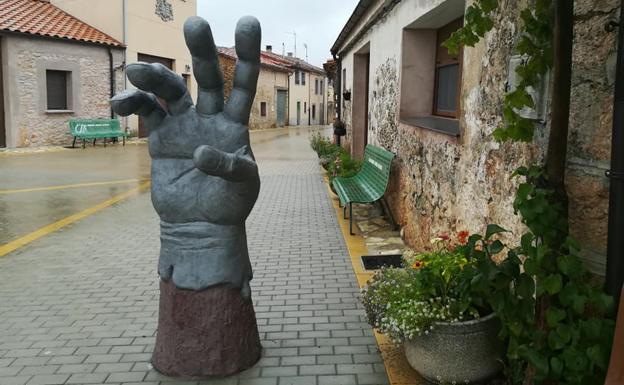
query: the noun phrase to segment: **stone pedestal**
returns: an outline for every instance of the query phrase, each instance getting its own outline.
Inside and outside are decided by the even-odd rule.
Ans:
[[[200,291],[179,289],[170,281],[160,280],[160,291],[159,326],[152,361],[154,368],[163,374],[174,377],[193,378],[224,377],[244,370],[254,365],[261,358],[261,347],[252,301],[243,299],[239,289],[223,285],[216,286]]]

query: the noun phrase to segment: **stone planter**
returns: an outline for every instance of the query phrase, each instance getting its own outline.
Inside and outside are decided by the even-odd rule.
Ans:
[[[404,346],[407,359],[411,366],[425,378],[435,383],[470,383],[489,379],[502,370],[503,344],[497,336],[500,329],[500,321],[493,313],[487,316],[477,320],[455,323],[438,323],[430,333],[405,342]]]

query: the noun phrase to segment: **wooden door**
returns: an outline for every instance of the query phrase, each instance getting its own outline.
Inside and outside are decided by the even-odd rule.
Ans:
[[[277,126],[284,126],[286,122],[286,114],[287,94],[287,90],[277,90],[277,104],[276,108],[277,116]]]
[[[301,104],[298,100],[297,105],[297,121],[296,119],[297,125],[300,125],[301,109]]]
[[[139,53],[137,57],[139,62],[154,63],[159,63],[172,70],[173,70],[173,66],[174,60],[172,59],[166,58],[145,54]],[[139,117],[138,135],[140,138],[147,137],[149,133],[147,128],[144,123],[143,118]],[[159,98],[159,101],[166,107],[166,102]]]

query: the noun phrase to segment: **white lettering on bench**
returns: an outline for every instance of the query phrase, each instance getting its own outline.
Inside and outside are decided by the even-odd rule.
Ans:
[[[109,123],[90,123],[86,124],[82,123],[84,124],[76,124],[75,128],[76,133],[80,134],[84,134],[87,133],[89,128],[100,127],[109,127]]]
[[[380,170],[384,171],[383,170],[383,166],[379,163],[374,160],[375,159],[370,158],[368,159],[369,163],[370,163]]]

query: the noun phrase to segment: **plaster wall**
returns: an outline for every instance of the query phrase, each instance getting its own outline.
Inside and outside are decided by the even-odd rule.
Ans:
[[[70,145],[73,138],[69,135],[68,120],[74,118],[110,118],[110,76],[108,47],[12,35],[4,35],[2,39],[2,59],[7,147],[21,147],[51,145]],[[46,70],[61,70],[71,72],[68,90],[69,96],[68,111],[47,111],[46,86]],[[113,65],[119,65],[123,60],[123,52],[119,49],[113,49]],[[116,82],[119,91],[123,87],[121,70],[116,75]]]
[[[299,84],[295,84],[295,76],[293,72],[289,79],[290,84],[289,93],[289,117],[288,119],[289,125],[297,125],[297,102],[300,102],[300,125],[315,125],[320,124],[320,105],[323,104],[325,112],[327,109],[327,100],[322,93],[315,94],[315,79],[324,81],[324,90],[327,91],[327,79],[322,75],[312,72],[305,72],[305,85]],[[315,105],[316,111],[314,118],[312,120],[312,105]]]
[[[188,17],[196,15],[197,11],[197,0],[166,0],[172,6],[173,14],[173,21],[164,21],[155,13],[157,0],[50,0],[54,5],[108,34],[126,45],[126,64],[137,62],[139,53],[162,57],[174,60],[174,72],[181,74],[191,74],[192,61],[184,40],[183,31],[183,25]],[[138,117],[130,116],[126,121],[131,132],[138,132]],[[195,101],[197,90],[196,80],[191,75],[190,93]],[[126,5],[127,28],[124,41],[124,1]],[[126,82],[127,88],[133,88],[132,83]]]
[[[482,232],[488,223],[497,223],[513,231],[509,238],[517,239],[525,231],[519,217],[514,214],[512,206],[518,181],[509,178],[515,167],[542,160],[548,127],[538,127],[534,144],[498,143],[492,140],[492,132],[499,125],[512,50],[518,34],[519,10],[523,3],[512,0],[502,0],[493,30],[473,48],[466,48],[463,54],[460,135],[456,137],[403,123],[399,117],[403,98],[417,107],[419,98],[401,93],[415,82],[408,81],[408,76],[419,76],[402,68],[404,27],[437,28],[451,20],[441,20],[445,14],[435,10],[449,5],[458,6],[455,0],[429,1],[406,0],[401,2],[356,41],[351,41],[357,32],[352,33],[343,46],[351,45],[341,56],[342,68],[346,70],[345,89],[354,90],[353,80],[354,54],[365,45],[370,44],[370,73],[368,142],[382,146],[397,154],[387,195],[387,200],[408,244],[417,249],[427,249],[431,237],[463,230]],[[583,254],[591,271],[600,274],[604,273],[608,196],[608,179],[603,175],[609,164],[616,33],[603,30],[607,21],[617,17],[618,0],[579,0],[575,5],[575,38],[567,179],[570,202],[571,232],[583,246]],[[352,140],[352,102],[343,101],[342,117],[347,126],[347,146]],[[363,19],[371,18],[375,8]]]

